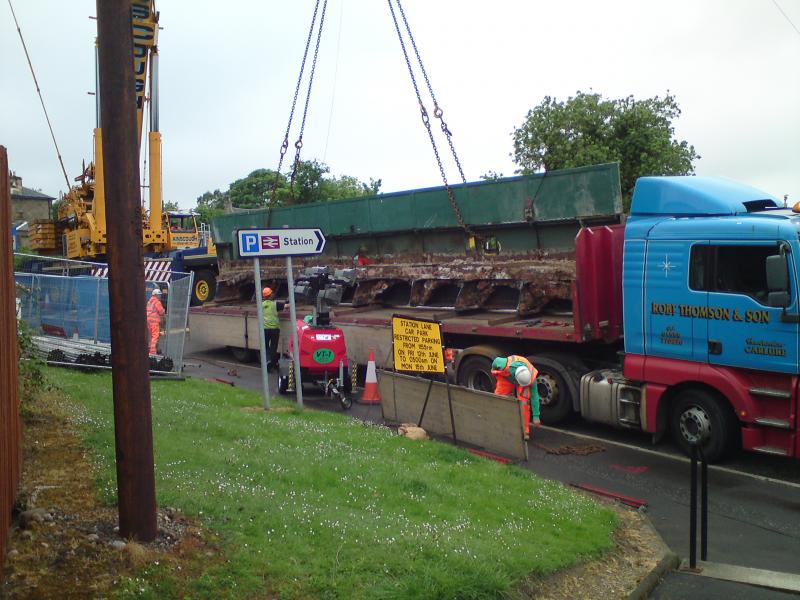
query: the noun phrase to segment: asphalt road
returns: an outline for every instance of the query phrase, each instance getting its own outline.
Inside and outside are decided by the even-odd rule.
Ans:
[[[567,484],[588,484],[605,490],[645,501],[648,515],[667,545],[682,558],[689,556],[689,462],[667,442],[652,446],[649,436],[586,423],[577,419],[561,428],[541,428],[534,431],[526,467],[543,477],[559,480]],[[800,574],[800,464],[794,461],[741,453],[723,464],[709,468],[709,515],[708,560],[716,562]],[[651,598],[783,598],[783,593],[672,572]],[[185,374],[193,376],[231,381],[235,385],[258,391],[262,388],[258,366],[237,364],[224,349],[187,354]],[[382,421],[380,406],[355,404],[349,413],[356,417],[376,422]],[[327,410],[343,411],[337,403],[313,392],[306,392],[305,406]],[[562,452],[566,449],[592,445],[599,451],[588,454]],[[272,374],[273,391],[276,379]]]

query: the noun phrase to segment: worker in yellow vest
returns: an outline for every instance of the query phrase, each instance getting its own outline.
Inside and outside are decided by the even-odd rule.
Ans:
[[[267,349],[267,368],[268,372],[278,367],[280,355],[278,350],[279,346],[280,330],[280,325],[278,317],[278,311],[282,310],[284,303],[273,300],[274,291],[268,287],[264,287],[262,291],[263,322],[263,326],[265,341],[265,346]]]

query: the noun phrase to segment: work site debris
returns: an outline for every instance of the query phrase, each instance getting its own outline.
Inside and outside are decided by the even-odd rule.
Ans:
[[[412,423],[402,423],[398,429],[399,434],[406,437],[410,439],[420,440],[429,439],[429,438],[426,432],[423,428],[419,427]]]
[[[111,348],[110,344],[79,338],[68,339],[49,336],[33,336],[32,340],[40,358],[50,363],[64,365],[72,364],[87,367],[111,368]],[[172,372],[175,364],[171,358],[159,355],[150,357],[150,371],[157,372]]]

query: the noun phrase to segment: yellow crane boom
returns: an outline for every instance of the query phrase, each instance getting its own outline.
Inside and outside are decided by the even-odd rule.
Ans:
[[[144,253],[162,253],[177,248],[197,247],[199,240],[196,225],[190,233],[183,227],[180,235],[174,241],[170,231],[169,216],[163,213],[161,143],[158,119],[158,27],[159,14],[155,9],[155,0],[132,0],[133,67],[135,75],[135,88],[137,111],[137,142],[141,151],[145,107],[149,101],[149,113],[150,119],[147,136],[149,211],[142,210],[142,240]],[[106,254],[106,222],[103,156],[101,128],[103,119],[100,109],[100,98],[96,95],[97,126],[94,130],[94,161],[75,179],[78,183],[64,195],[56,221],[38,221],[34,223],[30,237],[31,247],[42,253],[62,253],[70,259],[101,258]]]

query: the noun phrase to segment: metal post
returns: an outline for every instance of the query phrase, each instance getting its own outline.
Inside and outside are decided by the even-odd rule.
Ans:
[[[172,277],[167,284],[167,304],[164,308],[164,355],[170,358],[174,358],[170,354],[170,346],[175,344],[170,344],[169,342],[172,337],[173,326],[171,325],[173,312],[175,305],[175,300],[172,296]],[[165,290],[161,290],[162,295]]]
[[[690,479],[690,569],[696,569],[696,563],[697,511],[697,445],[693,443],[690,447],[691,449],[691,459],[690,466],[691,470]]]
[[[94,333],[93,337],[95,346],[98,342],[99,316],[100,292],[100,288],[101,278],[97,277],[96,300],[95,314],[94,325]]]
[[[298,408],[303,408],[302,385],[299,357],[299,347],[296,322],[296,312],[294,292],[294,284],[291,255],[286,257],[287,271],[287,280],[289,291],[290,314],[293,345],[294,350],[292,359],[295,367],[294,372],[297,401]]]
[[[170,357],[169,350],[170,352],[170,333],[171,329],[170,324],[170,319],[173,303],[171,283],[167,283],[167,302],[165,307],[164,326],[164,336],[163,355],[166,357]]]
[[[700,541],[701,549],[700,553],[702,562],[707,560],[707,528],[708,506],[708,463],[701,445],[699,448],[700,457],[701,475],[700,487],[701,485],[701,501],[700,524]]]
[[[131,3],[100,1],[97,5],[99,57],[99,77],[103,123],[102,137],[103,161],[105,166],[104,197],[109,200],[107,226],[112,357],[113,392],[120,536],[146,542],[154,540],[157,532],[150,387],[145,314],[145,295],[140,202],[138,144],[134,72],[132,68],[133,44]]]
[[[426,394],[422,409],[417,425],[419,427],[421,427],[429,400],[430,394],[432,389],[433,381],[432,377],[429,381],[429,383]]]
[[[457,443],[457,439],[454,418],[450,386],[449,381],[445,374],[445,382],[449,408],[453,439],[454,443]]]
[[[269,410],[271,399],[269,387],[269,379],[267,367],[267,346],[263,329],[263,302],[261,298],[262,284],[260,270],[260,260],[257,256],[254,260],[254,274],[256,302],[258,319],[258,328],[260,344],[260,361],[262,380],[263,402],[263,406],[265,410]]]
[[[188,277],[189,282],[188,285],[183,312],[184,317],[182,327],[182,336],[183,336],[180,355],[180,365],[176,372],[181,375],[184,366],[183,364],[183,360],[185,345],[185,337],[188,326],[188,309],[191,299],[191,295],[193,288],[194,276],[194,272],[190,270]],[[245,322],[245,328],[246,326],[246,320]]]

